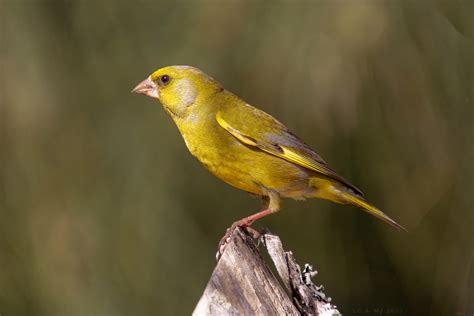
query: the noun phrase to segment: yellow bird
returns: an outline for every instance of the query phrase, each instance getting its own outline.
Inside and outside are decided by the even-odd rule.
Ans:
[[[355,205],[367,212],[398,229],[405,229],[374,206],[365,201],[362,192],[332,170],[322,158],[284,125],[270,115],[248,104],[237,96],[226,90],[215,80],[200,70],[190,66],[170,66],[155,71],[146,79],[135,87],[133,91],[159,100],[176,124],[190,152],[213,174],[232,186],[259,196],[267,200],[268,205],[264,210],[235,222],[232,227],[249,227],[255,220],[280,210],[281,197],[294,199],[319,198],[329,200],[338,203]]]

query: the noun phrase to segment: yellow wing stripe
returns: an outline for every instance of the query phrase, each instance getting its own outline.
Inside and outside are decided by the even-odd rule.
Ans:
[[[324,174],[328,174],[327,170],[323,168],[310,159],[296,152],[285,146],[281,145],[276,145],[283,151],[281,152],[275,150],[271,147],[263,144],[259,144],[256,140],[243,134],[231,126],[224,120],[219,111],[216,115],[216,119],[219,125],[239,140],[248,145],[257,147],[266,152],[309,169]]]
[[[216,120],[220,126],[229,132],[233,136],[243,143],[247,145],[256,147],[265,152],[308,169],[333,179],[347,186],[357,194],[362,196],[362,192],[330,169],[325,165],[320,163],[312,158],[297,150],[280,144],[271,143],[263,141],[257,138],[254,138],[241,132],[233,127],[223,119],[221,112],[216,113]]]
[[[313,170],[323,174],[327,174],[327,171],[316,164],[310,159],[302,155],[291,150],[290,148],[280,145],[283,151],[282,155],[281,153],[282,158],[283,158],[291,162],[297,163],[297,164],[307,168],[311,170]]]
[[[232,135],[245,144],[252,146],[258,147],[258,145],[255,141],[255,140],[243,134],[242,133],[231,126],[222,118],[220,113],[219,111],[216,115],[216,119],[219,125],[226,130]]]

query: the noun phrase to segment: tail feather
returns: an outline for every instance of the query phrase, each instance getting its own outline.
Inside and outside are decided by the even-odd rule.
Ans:
[[[365,211],[399,230],[407,231],[404,227],[399,224],[389,217],[379,209],[365,201],[364,198],[351,188],[339,182],[335,182],[334,180],[320,177],[312,177],[310,180],[310,185],[315,189],[315,193],[314,197],[325,199],[335,202],[345,204],[351,204],[360,207]]]
[[[405,228],[396,222],[380,210],[374,206],[370,204],[361,198],[353,195],[347,192],[342,192],[341,198],[351,204],[353,204],[361,208],[368,213],[389,224],[399,230],[407,231]]]

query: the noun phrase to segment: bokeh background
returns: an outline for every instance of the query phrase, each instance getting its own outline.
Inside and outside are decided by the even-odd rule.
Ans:
[[[200,67],[246,101],[274,115],[320,153],[334,169],[362,189],[368,198],[407,228],[409,233],[399,232],[354,208],[317,200],[303,202],[285,201],[284,211],[257,222],[255,227],[267,227],[281,236],[287,248],[293,250],[300,263],[311,262],[320,273],[316,278],[345,315],[472,315],[474,311],[474,145],[474,45],[474,1],[144,1],[0,0],[0,315],[158,315],[191,314],[214,267],[216,246],[225,229],[235,220],[258,210],[261,202],[211,176],[188,152],[175,126],[156,101],[129,93],[132,88],[156,68],[177,63]]]

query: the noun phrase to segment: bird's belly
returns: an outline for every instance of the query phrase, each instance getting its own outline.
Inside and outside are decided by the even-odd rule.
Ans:
[[[249,167],[252,162],[247,159],[242,153],[235,154],[230,152],[224,152],[222,153],[214,153],[211,155],[200,155],[196,157],[211,173],[225,182],[235,187],[245,191],[260,195],[263,194],[261,185],[256,180]]]
[[[202,145],[198,147],[189,148],[191,152],[209,171],[222,180],[235,187],[259,195],[265,195],[265,190],[273,190],[278,192],[282,197],[303,198],[313,189],[309,185],[309,174],[305,169],[295,165],[292,163],[259,150],[245,145],[237,141],[233,141],[222,146],[213,146],[209,149]]]

